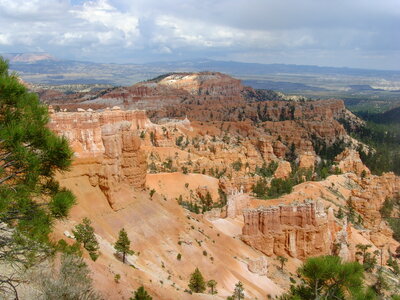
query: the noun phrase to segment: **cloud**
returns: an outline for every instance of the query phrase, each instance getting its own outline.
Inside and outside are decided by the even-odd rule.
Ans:
[[[106,44],[111,42],[114,38],[126,43],[127,46],[132,45],[139,35],[138,26],[139,18],[134,15],[120,12],[105,0],[100,0],[96,2],[88,2],[83,4],[83,6],[72,10],[71,11],[77,18],[82,20],[86,25],[90,25],[95,30],[101,30],[97,36],[101,44]]]
[[[21,52],[43,50],[63,58],[81,59],[98,61],[133,62],[202,57],[233,59],[271,63],[282,62],[386,68],[399,68],[400,44],[397,37],[400,26],[400,7],[396,0],[337,0],[333,1],[321,0],[202,0],[95,0],[91,1],[77,0],[0,0],[0,52]]]

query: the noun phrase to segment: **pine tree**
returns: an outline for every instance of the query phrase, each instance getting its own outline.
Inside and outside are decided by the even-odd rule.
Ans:
[[[379,270],[377,273],[376,282],[372,285],[372,289],[376,292],[376,294],[383,296],[385,291],[389,289],[390,287],[386,279],[383,274],[382,270]]]
[[[125,263],[125,258],[127,254],[130,255],[131,255],[135,252],[131,250],[130,249],[130,243],[131,243],[124,228],[122,228],[119,232],[119,237],[114,247],[117,252],[122,254],[123,256],[123,263]]]
[[[212,197],[209,191],[207,191],[205,198],[205,203],[204,203],[208,210],[209,209],[212,207],[213,203]]]
[[[400,273],[400,269],[399,264],[398,264],[396,259],[393,259],[392,255],[393,254],[389,253],[389,258],[387,262],[387,265],[391,267],[392,267],[394,274],[399,275]]]
[[[54,176],[58,171],[67,170],[71,163],[73,153],[69,147],[67,140],[54,134],[47,126],[49,118],[46,106],[41,104],[36,94],[30,93],[15,74],[10,74],[8,70],[8,63],[0,56],[0,224],[3,224],[0,245],[0,264],[22,264],[27,267],[49,254],[50,249],[48,235],[51,231],[51,226],[54,218],[66,217],[70,208],[75,203],[75,198],[71,192],[60,187]],[[18,281],[17,275],[10,278],[4,275],[0,281],[0,292],[7,290],[12,291],[14,298],[19,298],[13,284]]]
[[[289,294],[283,295],[281,299],[302,299],[306,300],[323,299],[374,299],[373,291],[363,289],[363,275],[364,271],[362,265],[356,262],[343,263],[339,257],[335,256],[310,257],[298,271],[302,279],[302,283],[296,286],[292,286]]]
[[[289,260],[285,257],[281,256],[277,256],[277,259],[280,263],[280,269],[283,270],[284,264]]]
[[[212,279],[208,281],[207,284],[207,285],[210,289],[210,294],[212,294],[213,295],[218,293],[218,291],[216,289],[217,282],[214,280]]]
[[[190,290],[196,293],[203,293],[206,289],[206,285],[203,277],[199,269],[197,267],[194,272],[191,275],[190,281],[188,287],[189,285]]]
[[[47,107],[40,103],[36,94],[30,92],[21,84],[16,76],[8,73],[8,63],[0,57],[0,208],[0,222],[9,223],[13,220],[25,220],[24,224],[19,224],[27,229],[33,228],[29,225],[33,223],[37,225],[40,221],[43,226],[50,226],[51,217],[65,217],[69,209],[74,202],[74,196],[68,191],[61,188],[54,178],[56,172],[68,169],[71,163],[72,153],[65,138],[57,136],[47,128],[48,118]],[[29,199],[37,198],[39,196],[46,196],[41,199],[51,199],[40,205]],[[45,209],[49,208],[51,215]]]
[[[132,297],[128,300],[152,300],[152,298],[147,292],[144,288],[143,286],[142,286],[138,288],[137,291],[134,292],[134,296],[132,299]]]
[[[257,182],[252,188],[252,192],[257,196],[255,197],[261,198],[265,197],[267,193],[268,189],[267,187],[267,183],[265,179],[264,178],[260,178]]]
[[[357,244],[356,247],[359,251],[356,252],[356,255],[358,255],[362,257],[362,263],[365,271],[372,272],[375,267],[377,263],[377,256],[381,254],[379,252],[378,250],[373,252],[374,253],[367,252],[369,248],[373,247],[372,246],[368,244],[365,245],[361,244]]]
[[[344,217],[345,216],[343,211],[341,207],[340,206],[336,216],[338,219],[343,219]]]
[[[243,284],[239,281],[235,286],[234,292],[232,296],[234,298],[232,299],[236,299],[239,300],[244,299],[244,291]]]
[[[362,258],[362,262],[363,264],[366,260],[367,256],[367,250],[372,247],[371,245],[367,244],[357,244],[356,247],[359,251],[356,252],[356,255],[360,255]]]
[[[73,235],[74,233],[75,238],[79,243],[83,243],[83,247],[89,252],[89,254],[93,261],[94,261],[98,258],[99,254],[99,245],[97,240],[94,234],[94,229],[91,225],[91,221],[87,218],[85,217],[82,222],[76,226],[75,225],[75,230],[72,230]]]

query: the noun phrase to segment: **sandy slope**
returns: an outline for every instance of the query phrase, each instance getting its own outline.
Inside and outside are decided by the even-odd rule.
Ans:
[[[235,284],[239,279],[243,282],[248,296],[263,298],[268,294],[276,294],[282,290],[266,277],[251,273],[247,268],[247,260],[259,257],[260,253],[252,249],[231,234],[233,228],[237,228],[232,232],[239,233],[238,222],[227,220],[214,224],[184,210],[174,201],[167,201],[156,193],[151,200],[148,193],[132,193],[130,203],[116,212],[111,209],[99,188],[91,185],[86,176],[60,180],[63,185],[73,190],[79,202],[72,210],[70,218],[56,225],[56,236],[66,238],[62,233],[66,230],[70,231],[85,215],[91,219],[101,245],[101,255],[95,263],[88,261],[93,272],[96,287],[103,293],[106,299],[128,299],[132,291],[142,284],[149,290],[154,299],[223,299],[232,293]],[[198,266],[206,279],[215,279],[218,283],[218,296],[213,297],[201,294],[195,296],[183,292],[187,287],[190,274]],[[132,243],[132,249],[138,254],[130,257],[129,261],[133,266],[125,265],[115,257],[112,245],[115,241],[119,231],[124,226]],[[185,180],[189,178],[189,184],[199,183],[198,176],[185,175]],[[115,274],[121,274],[120,283],[114,281]],[[183,256],[181,262],[176,259],[178,252]],[[211,184],[215,184],[211,178],[208,179]]]
[[[213,177],[205,175],[199,174],[185,174],[178,172],[168,173],[147,174],[146,181],[146,185],[151,189],[155,189],[159,193],[165,196],[169,199],[176,199],[181,195],[185,198],[190,198],[190,193],[195,194],[197,189],[205,189],[209,191],[214,201],[218,201],[219,197],[218,192],[219,180]]]

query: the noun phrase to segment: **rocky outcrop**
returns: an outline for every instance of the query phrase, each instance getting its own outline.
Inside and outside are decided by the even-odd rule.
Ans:
[[[351,204],[354,208],[363,217],[363,225],[370,230],[370,238],[373,243],[378,246],[384,246],[392,236],[392,231],[382,219],[380,211],[385,200],[400,197],[400,177],[396,176],[392,173],[386,173],[381,176],[371,176],[361,179],[354,176],[353,180],[358,183],[359,187],[352,189],[350,198]]]
[[[88,176],[92,185],[99,186],[107,198],[110,205],[115,209],[119,206],[119,199],[123,199],[131,190],[143,190],[145,186],[145,181],[147,169],[147,165],[144,153],[140,148],[140,140],[134,131],[152,125],[143,112],[139,111],[115,111],[95,112],[57,113],[51,114],[50,128],[57,133],[66,137],[69,141],[75,155],[73,171],[63,176]]]
[[[251,259],[248,263],[248,268],[250,272],[263,276],[269,275],[268,274],[268,262],[265,256],[260,256],[259,258],[252,260]]]
[[[190,94],[195,95],[217,96],[232,97],[239,95],[243,88],[241,81],[224,74],[216,72],[203,72],[199,73],[179,73],[170,75],[157,82],[160,84],[169,86],[178,89],[182,89],[189,92]]]
[[[236,218],[237,216],[242,214],[243,210],[249,207],[250,203],[250,199],[249,195],[245,194],[238,192],[240,193],[229,195],[227,201],[227,217],[232,218]]]
[[[274,152],[274,149],[272,145],[272,139],[267,139],[264,137],[258,141],[257,146],[258,151],[260,152],[264,161],[268,162],[276,160],[277,158]],[[284,153],[283,156],[280,152],[280,156],[283,157]],[[284,149],[283,152],[285,151]]]
[[[273,145],[273,150],[275,155],[279,158],[284,158],[287,150],[287,148],[282,142],[278,140],[279,141],[274,142]]]
[[[314,169],[315,164],[316,160],[316,155],[311,152],[307,152],[300,154],[298,159],[299,161],[299,165],[298,165],[300,169]]]
[[[333,243],[336,239],[336,233],[338,229],[333,221],[328,219],[322,208],[317,208],[315,202],[300,204],[275,206],[244,210],[244,226],[242,232],[242,240],[246,243],[259,250],[268,256],[275,255],[289,256],[301,259],[314,255],[331,254],[333,250]]]
[[[351,237],[351,228],[347,221],[347,218],[344,218],[343,222],[344,222],[342,229],[337,232],[335,242],[334,240],[333,248],[333,252],[337,255],[344,261],[350,261],[354,260],[355,256],[355,248],[354,243],[350,245],[349,241]],[[334,217],[332,208],[331,207],[328,211],[329,217],[327,218],[334,221]]]
[[[289,177],[292,171],[291,165],[289,162],[285,161],[280,161],[276,170],[274,174],[274,177],[277,178],[285,179]]]
[[[339,169],[344,173],[351,172],[355,173],[355,174],[359,175],[363,174],[364,176],[369,174],[371,173],[369,169],[364,165],[357,151],[352,149],[346,148],[343,152],[336,156],[335,160],[338,164]]]

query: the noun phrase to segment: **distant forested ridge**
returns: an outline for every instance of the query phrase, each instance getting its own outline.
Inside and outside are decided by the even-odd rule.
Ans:
[[[363,112],[359,112],[358,115],[365,120],[375,122],[373,123],[382,124],[391,124],[395,123],[400,124],[400,106],[395,108],[394,108],[387,111],[383,113],[375,113]]]
[[[358,149],[362,160],[370,169],[372,173],[380,175],[384,172],[389,172],[391,171],[400,176],[400,106],[382,113],[376,113],[372,114],[367,112],[357,112],[358,116],[367,121],[365,126],[354,129],[344,122],[343,124],[349,133],[359,140],[372,147],[376,151],[371,151],[369,152],[362,148]]]

